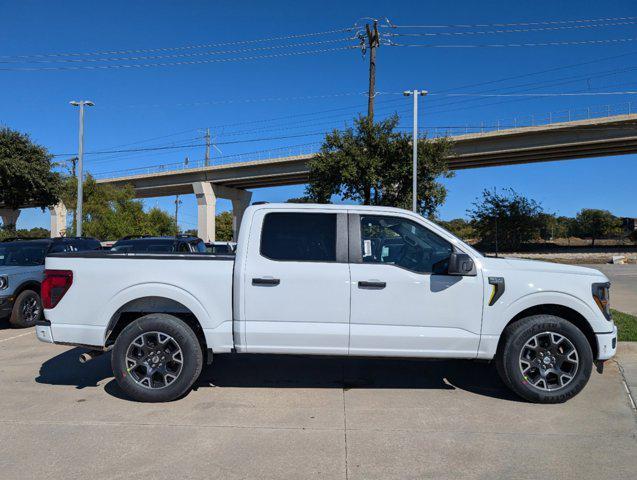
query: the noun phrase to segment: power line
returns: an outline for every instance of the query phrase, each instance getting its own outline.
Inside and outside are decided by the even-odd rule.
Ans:
[[[620,58],[637,54],[637,52],[630,52],[628,53],[598,58],[598,59],[555,67],[548,69],[522,74],[507,77],[503,77],[499,79],[476,83],[462,85],[457,87],[449,88],[438,92],[438,93],[456,90],[463,88],[469,88],[502,82],[515,79],[538,75],[546,73],[551,73],[557,71],[596,63],[609,60]],[[512,87],[504,87],[508,89]]]
[[[345,28],[335,29],[325,31],[272,37],[256,39],[191,45],[145,49],[112,50],[92,52],[78,52],[58,53],[12,55],[2,55],[0,58],[39,58],[60,57],[83,56],[115,55],[145,53],[163,52],[209,48],[222,47],[234,45],[241,45],[266,42],[303,38],[353,31],[355,27],[349,27]]]
[[[185,103],[165,104],[128,104],[117,108],[132,108],[136,109],[143,108],[163,108],[168,106],[181,107],[236,104],[281,101],[288,101],[311,100],[343,97],[363,95],[367,96],[367,92],[346,92],[344,93],[324,94],[281,97],[266,97],[248,98],[217,100],[203,100]]]
[[[282,150],[288,150],[310,146],[317,145],[315,141],[310,143],[307,143],[291,145],[269,149],[265,149],[237,154],[231,154],[219,156],[218,155],[217,160],[221,160],[229,158],[235,158],[240,156],[257,155],[267,152]],[[126,169],[122,169],[103,172],[96,172],[95,175],[102,175],[126,171],[141,170],[157,166],[158,165],[149,165],[145,166],[137,167]],[[174,163],[160,164],[166,167],[183,165],[183,162],[172,162]]]
[[[619,92],[588,92],[556,93],[522,93],[500,94],[467,93],[461,93],[439,94],[431,93],[428,95],[438,95],[450,97],[552,97],[575,96],[593,96],[616,95],[633,95],[637,94],[637,91],[621,91]]]
[[[1,67],[0,71],[53,71],[76,70],[92,70],[115,69],[143,68],[158,67],[165,67],[189,65],[193,65],[247,61],[284,57],[288,57],[340,51],[360,48],[356,46],[346,46],[344,47],[338,47],[299,51],[297,52],[287,52],[270,54],[239,57],[206,59],[202,60],[195,60],[171,62],[142,63],[132,64],[83,65],[69,66],[31,67]]]
[[[612,21],[628,21],[637,19],[635,16],[630,16],[626,17],[611,17],[592,19],[560,20],[556,20],[535,22],[498,23],[478,24],[463,24],[433,25],[398,25],[394,24],[388,19],[386,24],[380,26],[384,28],[476,28],[499,27],[529,26],[542,25],[558,25],[584,23],[594,23]]]
[[[501,87],[505,89],[510,89],[514,88],[519,90],[507,93],[528,93],[529,90],[536,90],[547,87],[553,87],[576,82],[580,80],[604,77],[621,73],[637,70],[637,67],[632,67],[628,68],[607,70],[593,75],[579,75],[563,77],[551,80],[545,80],[537,82],[533,82]],[[479,102],[484,99],[477,98],[464,101],[456,101],[446,102],[441,98],[433,98],[431,102],[444,101],[434,105],[433,109],[428,109],[429,113],[439,113],[447,111],[454,111],[458,109],[448,110],[440,110],[440,107],[447,107],[452,105],[461,104],[465,106],[470,102]],[[506,92],[497,92],[498,88],[491,88],[477,93],[487,93],[489,92],[504,93]],[[439,94],[445,92],[452,91],[452,89],[447,89],[436,93]],[[532,87],[521,90],[520,87]]]
[[[530,28],[518,29],[507,29],[483,31],[467,31],[445,32],[427,32],[405,33],[384,33],[383,36],[396,37],[419,37],[444,36],[486,35],[505,34],[518,33],[527,33],[551,31],[556,31],[576,29],[604,28],[614,26],[618,26],[633,25],[637,22],[633,21],[623,22],[585,25],[575,25],[551,27]]]
[[[311,46],[342,42],[351,42],[353,38],[339,38],[319,41],[296,43],[230,50],[211,51],[188,53],[180,53],[174,54],[119,57],[76,58],[65,58],[38,60],[33,60],[15,59],[0,61],[0,64],[22,63],[35,64],[82,63],[89,62],[96,63],[103,62],[151,60],[157,60],[169,58],[184,58],[203,57],[215,55],[223,55],[259,51],[275,50],[279,49]]]
[[[563,41],[547,42],[525,43],[482,44],[418,44],[396,43],[390,40],[385,43],[385,45],[395,47],[439,48],[496,48],[519,47],[532,47],[555,46],[597,45],[606,44],[619,44],[633,42],[637,38],[621,38],[619,39],[587,40],[577,41]]]

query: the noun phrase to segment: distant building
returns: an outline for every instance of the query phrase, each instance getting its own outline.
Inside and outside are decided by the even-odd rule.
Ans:
[[[623,230],[627,233],[631,233],[632,232],[637,231],[637,218],[628,218],[626,217],[621,219],[622,221],[622,226]]]

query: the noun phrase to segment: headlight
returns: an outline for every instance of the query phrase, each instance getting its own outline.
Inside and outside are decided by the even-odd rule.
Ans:
[[[9,284],[7,275],[0,275],[0,290],[3,290],[8,288]]]
[[[609,292],[610,286],[610,282],[605,282],[603,283],[594,283],[592,286],[592,294],[595,301],[598,306],[606,318],[606,319],[611,320],[610,303]]]

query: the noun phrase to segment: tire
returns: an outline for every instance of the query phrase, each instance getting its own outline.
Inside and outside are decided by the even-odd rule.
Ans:
[[[165,314],[150,314],[137,319],[124,328],[116,340],[112,353],[112,366],[115,378],[121,389],[132,399],[143,402],[165,402],[178,399],[188,392],[201,373],[203,362],[202,348],[196,335],[188,325],[177,317]]]
[[[33,327],[37,321],[42,318],[42,306],[40,297],[38,293],[32,290],[24,290],[16,298],[9,320],[10,324],[15,327],[22,328]]]
[[[502,344],[496,358],[496,367],[504,383],[519,396],[534,403],[563,403],[578,394],[586,385],[592,372],[593,356],[591,347],[584,333],[572,323],[562,318],[551,315],[535,315],[520,320],[508,326],[503,333]]]

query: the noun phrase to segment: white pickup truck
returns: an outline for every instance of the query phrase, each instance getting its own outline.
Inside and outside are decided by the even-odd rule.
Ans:
[[[495,360],[502,379],[512,390],[529,401],[546,403],[563,402],[577,394],[587,384],[594,362],[600,367],[616,353],[617,331],[610,314],[608,278],[595,269],[532,261],[485,257],[440,227],[409,211],[385,207],[281,204],[251,205],[244,214],[235,257],[204,254],[145,254],[106,252],[82,252],[48,255],[42,291],[45,318],[35,327],[40,341],[89,347],[89,356],[112,349],[112,365],[116,381],[129,396],[142,401],[169,401],[184,395],[197,379],[205,362],[222,352],[478,359]]]

